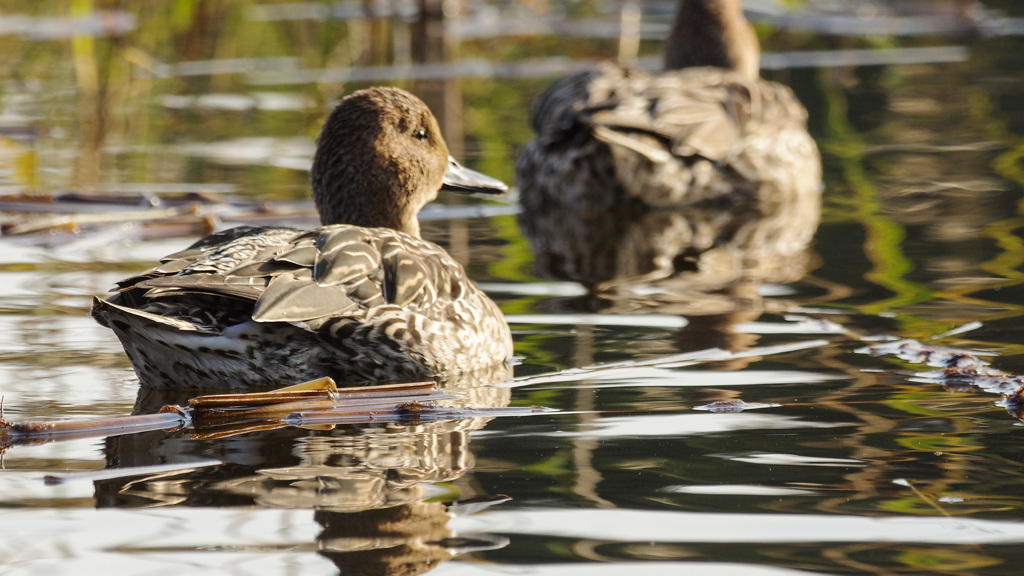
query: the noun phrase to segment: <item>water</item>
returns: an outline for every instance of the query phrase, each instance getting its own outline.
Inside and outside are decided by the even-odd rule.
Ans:
[[[440,423],[267,429],[223,437],[171,431],[10,447],[3,455],[0,561],[3,573],[280,573],[583,574],[606,573],[784,574],[909,573],[1016,574],[1024,555],[1024,469],[1019,424],[989,392],[949,389],[916,374],[931,369],[892,357],[856,353],[868,339],[882,334],[981,352],[1001,371],[1023,374],[1021,144],[1024,128],[1018,5],[987,1],[982,36],[960,35],[947,2],[912,2],[905,18],[867,24],[894,36],[865,36],[850,3],[805,3],[794,16],[765,1],[747,3],[761,17],[767,76],[793,86],[809,110],[826,169],[822,218],[810,247],[750,281],[703,277],[660,291],[643,288],[595,299],[574,282],[545,277],[514,217],[514,204],[445,198],[424,212],[424,236],[445,246],[499,303],[514,329],[518,381],[494,390],[466,381],[473,406],[548,406],[560,412]],[[437,111],[454,154],[473,167],[511,182],[514,151],[529,139],[528,102],[555,77],[583,61],[615,55],[618,8],[597,3],[553,3],[548,19],[561,34],[509,36],[502,31],[539,18],[526,3],[474,4],[443,42],[406,15],[411,3],[372,21],[353,11],[358,4],[164,3],[97,12],[89,1],[4,8],[0,104],[0,184],[5,192],[50,195],[72,190],[174,197],[194,192],[235,199],[235,206],[207,205],[172,229],[84,222],[0,241],[0,388],[7,420],[118,415],[184,401],[188,394],[141,393],[116,338],[85,315],[92,296],[191,241],[208,222],[222,227],[253,218],[251,201],[267,201],[297,224],[310,224],[305,173],[318,125],[334,97],[370,83],[397,84],[416,91]],[[671,6],[643,2],[641,57],[655,55]],[[700,409],[736,399],[753,406],[740,412]],[[981,327],[935,340],[928,339],[973,321]],[[4,221],[26,223],[26,214],[6,212]]]

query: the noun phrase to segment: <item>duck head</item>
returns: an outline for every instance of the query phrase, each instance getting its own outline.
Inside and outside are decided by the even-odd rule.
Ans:
[[[461,166],[451,158],[436,119],[427,106],[415,96],[397,88],[371,88],[356,92],[344,98],[328,117],[318,138],[311,173],[312,193],[322,224],[350,224],[367,227],[386,227],[419,236],[418,213],[423,206],[434,199],[441,188],[459,192],[502,193],[508,189],[504,183]]]
[[[756,80],[759,75],[759,44],[754,30],[743,14],[740,0],[680,0],[674,24],[664,47],[665,69],[670,70],[699,66],[712,66],[734,70]]]

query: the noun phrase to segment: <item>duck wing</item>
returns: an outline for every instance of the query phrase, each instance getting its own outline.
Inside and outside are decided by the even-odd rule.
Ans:
[[[582,109],[588,125],[598,139],[615,138],[608,143],[618,145],[630,137],[652,137],[663,144],[662,151],[678,158],[699,157],[718,162],[728,162],[738,148],[744,146],[749,138],[776,133],[787,128],[806,130],[806,111],[789,88],[776,83],[752,79],[728,70],[713,68],[692,68],[655,75],[641,75],[618,66],[607,66],[592,80],[588,107]]]
[[[385,306],[404,308],[413,314],[426,313],[460,294],[451,288],[465,282],[464,270],[436,245],[392,230],[336,225],[305,232],[286,228],[239,227],[204,239],[185,250],[165,257],[159,266],[120,282],[113,302],[150,313],[187,319],[214,330],[251,319],[259,323],[288,322],[315,330],[328,321],[348,318],[357,322]]]

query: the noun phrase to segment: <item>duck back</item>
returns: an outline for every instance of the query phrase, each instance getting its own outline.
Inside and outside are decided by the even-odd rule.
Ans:
[[[815,143],[806,130],[807,112],[788,87],[719,68],[691,68],[654,75],[615,63],[605,63],[593,69],[561,79],[538,98],[532,110],[531,124],[538,135],[524,149],[517,162],[516,174],[524,207],[528,210],[554,205],[572,206],[584,210],[603,210],[634,201],[653,207],[690,205],[711,200],[735,202],[757,197],[764,182],[773,182],[772,193],[816,195],[820,184],[820,157]]]

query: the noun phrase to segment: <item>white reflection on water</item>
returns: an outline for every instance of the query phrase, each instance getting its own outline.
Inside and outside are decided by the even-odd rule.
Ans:
[[[100,470],[106,463],[104,453],[104,439],[85,438],[31,445],[22,445],[8,448],[4,456],[4,470],[0,472],[0,502],[24,507],[32,500],[48,500],[51,505],[58,500],[72,500],[78,498],[87,498],[86,504],[92,506],[93,489],[91,481],[68,483],[57,485],[46,485],[43,479],[44,473],[55,470]],[[7,409],[7,419],[20,421],[21,417],[16,417]]]
[[[596,377],[588,377],[587,380],[613,380],[613,382],[600,384],[580,383],[573,388],[590,388],[647,387],[714,387],[766,385],[800,383],[804,384],[846,380],[848,376],[843,376],[791,370],[752,370],[740,372],[727,372],[703,370],[691,370],[675,371],[653,368],[636,368],[631,370],[624,368],[614,374],[601,374]]]
[[[782,453],[762,453],[742,456],[726,455],[711,455],[734,461],[765,465],[788,465],[837,467],[861,466],[865,464],[858,460],[839,458],[816,457]]]
[[[183,144],[175,147],[178,152],[187,155],[202,158],[206,161],[229,165],[260,166],[273,166],[298,170],[309,170],[315,145],[307,138],[246,137],[212,142]]]
[[[58,303],[59,299],[67,297],[83,298],[83,317],[88,307],[88,297],[105,292],[111,288],[117,280],[122,279],[126,274],[122,272],[99,273],[95,272],[54,270],[47,266],[38,266],[37,269],[26,269],[15,271],[0,271],[0,284],[3,288],[3,292],[0,296],[0,310],[7,312],[14,310],[24,310],[29,313],[24,316],[12,316],[7,318],[11,323],[31,318],[40,324],[40,308]],[[72,319],[77,317],[72,313],[65,313]],[[70,258],[65,262],[73,262]]]
[[[575,325],[595,325],[641,327],[651,327],[677,329],[685,327],[688,323],[687,319],[680,316],[656,314],[632,315],[618,314],[614,315],[600,314],[584,314],[510,314],[505,316],[507,322],[511,324]]]
[[[194,95],[186,95],[168,94],[161,97],[160,102],[163,106],[173,109],[188,109],[193,108],[241,111],[261,110],[268,111],[303,111],[311,109],[313,105],[310,99],[300,94],[290,93],[255,92],[246,94],[217,93]]]
[[[0,501],[19,507],[31,507],[31,501],[45,502],[49,507],[57,508],[79,504],[75,499],[92,503],[95,490],[94,482],[103,479],[162,474],[165,479],[175,474],[183,474],[201,467],[208,467],[223,464],[221,460],[196,460],[191,462],[135,467],[128,466],[100,469],[88,469],[80,468],[47,474],[40,471],[25,472],[19,471],[8,471],[0,472]],[[102,440],[88,439],[54,443],[45,446],[51,449],[61,447],[70,452],[68,444],[76,442],[97,444],[97,451],[102,448]],[[25,463],[27,459],[26,454],[19,451],[19,463]],[[86,449],[80,449],[74,453],[80,454],[86,453]],[[102,458],[97,465],[102,465]],[[70,460],[66,455],[64,461]]]
[[[752,370],[740,372],[726,372],[707,370],[674,370],[666,368],[635,366],[628,366],[589,371],[564,371],[560,374],[525,378],[506,385],[513,386],[528,382],[532,389],[563,388],[570,382],[573,389],[590,388],[653,387],[713,387],[764,385],[799,383],[805,384],[847,380],[849,376],[792,370]]]
[[[25,264],[36,266],[40,261],[44,261],[47,257],[47,252],[37,247],[22,245],[15,242],[4,242],[2,251],[0,251],[0,264],[6,265],[17,264]],[[17,274],[24,271],[11,272],[6,270],[1,273],[5,276],[0,282],[5,286],[9,285],[10,281],[19,279]]]
[[[135,30],[137,26],[136,16],[126,11],[114,10],[104,10],[81,14],[71,17],[46,17],[15,14],[7,14],[0,18],[0,36],[14,35],[36,40],[60,40],[75,37],[94,37],[119,36]]]
[[[711,495],[764,496],[807,495],[818,493],[816,491],[803,489],[737,484],[725,484],[721,485],[684,485],[668,486],[662,489],[661,492],[672,493],[702,494]]]
[[[476,574],[490,574],[513,575],[527,574],[541,576],[575,576],[641,574],[648,576],[691,574],[706,576],[812,576],[821,573],[772,567],[726,563],[682,562],[605,562],[534,565],[505,565],[499,566],[455,561],[447,563],[430,572],[431,576],[462,576]]]
[[[685,317],[676,315],[650,314],[562,314],[506,314],[506,320],[511,324],[576,325],[595,325],[664,328],[677,329],[687,326],[689,322]],[[793,317],[788,317],[786,322],[749,322],[736,325],[733,329],[739,332],[751,334],[843,334],[847,332],[845,328],[828,320]]]
[[[568,297],[582,296],[587,294],[586,288],[576,282],[550,282],[515,283],[511,282],[477,282],[478,286],[490,294],[496,293],[510,295]]]
[[[23,301],[27,305],[37,303],[41,295],[42,289],[49,287],[52,277],[52,273],[23,270],[12,271],[2,270],[0,274],[0,283],[3,287],[2,306],[8,309]]]
[[[17,567],[18,571],[5,571],[4,574],[59,574],[70,570],[82,574],[180,574],[183,566],[189,566],[192,574],[196,567],[228,569],[232,573],[307,573],[328,574],[337,572],[328,560],[313,553],[315,537],[323,528],[314,522],[312,510],[229,510],[190,508],[162,508],[141,512],[137,510],[48,509],[7,512],[0,530],[0,558],[7,567]]]
[[[846,426],[841,423],[814,422],[791,416],[757,413],[728,414],[702,413],[687,413],[667,415],[646,414],[635,416],[620,416],[600,418],[584,423],[578,432],[561,432],[554,435],[607,438],[643,436],[647,437],[673,437],[744,430],[775,430],[831,428]]]
[[[806,514],[763,514],[703,513],[629,510],[545,510],[491,511],[479,515],[455,518],[449,522],[450,527],[461,532],[490,532],[598,540],[613,542],[691,542],[752,543],[844,542],[905,542],[939,544],[987,544],[1024,542],[1024,523],[947,517],[865,517]]]

